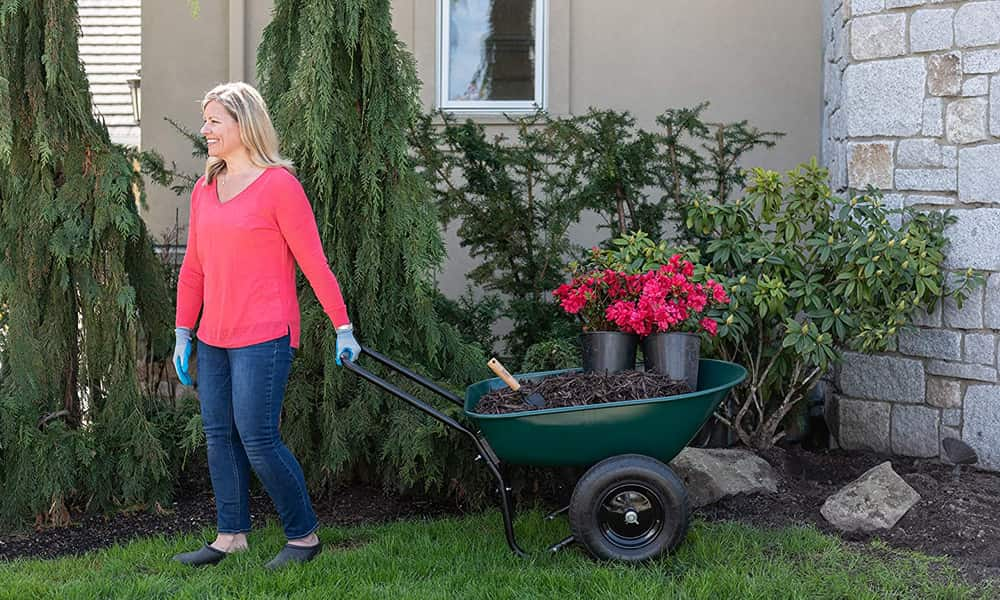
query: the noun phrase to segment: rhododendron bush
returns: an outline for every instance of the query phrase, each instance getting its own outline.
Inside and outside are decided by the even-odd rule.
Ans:
[[[844,199],[833,196],[827,183],[828,173],[813,161],[789,173],[784,180],[777,172],[754,169],[744,197],[728,203],[697,195],[686,196],[678,206],[685,236],[697,246],[703,263],[725,282],[730,298],[712,349],[723,358],[745,365],[749,373],[746,382],[734,391],[734,402],[724,404],[719,416],[748,447],[767,448],[783,437],[782,421],[814,387],[822,375],[839,359],[844,348],[868,353],[895,349],[896,336],[919,312],[931,309],[945,297],[954,297],[959,306],[970,288],[982,284],[982,277],[970,271],[945,272],[946,227],[956,219],[946,213],[887,207],[877,195],[870,194]],[[644,248],[622,257],[620,263],[658,247],[647,239]]]

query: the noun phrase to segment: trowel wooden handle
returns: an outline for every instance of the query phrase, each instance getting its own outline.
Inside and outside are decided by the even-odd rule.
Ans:
[[[517,381],[495,357],[489,360],[487,364],[489,368],[511,388],[515,391],[519,391],[521,386]]]

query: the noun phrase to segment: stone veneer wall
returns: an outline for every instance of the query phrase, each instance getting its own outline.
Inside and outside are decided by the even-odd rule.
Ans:
[[[1000,178],[1000,0],[823,0],[825,20],[823,155],[835,189],[875,187],[883,189],[887,203],[931,210],[951,209],[959,220],[949,231],[948,269],[961,270],[970,267],[990,272],[987,286],[973,293],[961,310],[951,303],[919,318],[917,330],[900,335],[898,353],[871,356],[849,353],[837,376],[836,410],[840,444],[849,448],[864,448],[906,456],[931,457],[940,455],[940,439],[958,436],[978,450],[981,465],[1000,471],[1000,388],[997,369],[997,331],[1000,327]]]

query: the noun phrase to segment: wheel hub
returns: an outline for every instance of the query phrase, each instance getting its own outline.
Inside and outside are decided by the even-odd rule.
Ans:
[[[664,526],[664,508],[658,496],[648,487],[640,483],[628,483],[613,487],[604,494],[598,508],[597,520],[603,535],[611,543],[622,548],[636,548],[646,545],[656,538]]]

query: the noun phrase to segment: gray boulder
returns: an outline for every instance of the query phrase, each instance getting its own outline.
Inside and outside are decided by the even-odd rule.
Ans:
[[[685,483],[688,490],[691,506],[695,508],[714,503],[723,498],[738,494],[777,493],[777,479],[771,467],[766,461],[749,451],[737,449],[704,449],[687,447],[669,465]]]
[[[823,505],[820,511],[824,518],[835,527],[843,531],[860,531],[869,532],[893,527],[920,498],[919,494],[911,487],[893,470],[890,462],[886,461],[868,471],[828,498]]]

